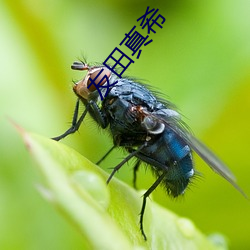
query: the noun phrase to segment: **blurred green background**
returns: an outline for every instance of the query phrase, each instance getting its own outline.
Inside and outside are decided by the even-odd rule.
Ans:
[[[76,99],[72,91],[72,80],[80,79],[83,75],[70,69],[71,62],[85,55],[89,62],[102,62],[121,41],[134,25],[138,25],[136,21],[145,11],[147,6],[159,8],[159,13],[166,18],[163,28],[151,37],[155,41],[143,49],[140,59],[130,66],[126,74],[147,80],[156,89],[167,95],[179,108],[194,133],[225,161],[237,177],[239,185],[250,195],[249,174],[250,131],[249,127],[250,91],[250,0],[174,1],[93,1],[58,1],[39,0],[35,2],[27,1],[0,1],[0,173],[0,249],[81,249],[82,237],[52,206],[42,199],[35,188],[40,178],[19,136],[8,120],[8,116],[26,129],[50,137],[59,135],[69,127]],[[230,249],[250,249],[250,203],[229,184],[209,169],[201,160],[196,157],[196,167],[203,177],[196,179],[184,197],[175,201],[166,196],[161,187],[152,195],[156,201],[182,216],[190,218],[206,235],[217,231],[227,236],[230,243]],[[62,141],[95,162],[109,149],[112,143],[106,132],[97,129],[96,125],[88,117],[79,132]],[[149,170],[142,168],[139,173],[138,187],[146,189],[154,180]],[[124,156],[122,151],[117,150],[101,166],[106,169],[115,166]],[[119,171],[117,177],[130,184],[132,183],[132,162]]]

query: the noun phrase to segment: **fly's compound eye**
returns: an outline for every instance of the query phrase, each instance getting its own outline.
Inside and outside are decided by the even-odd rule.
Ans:
[[[149,133],[154,134],[159,134],[163,132],[165,128],[165,125],[162,123],[158,121],[152,117],[148,116],[146,116],[143,121],[142,123],[143,125]]]
[[[109,78],[111,74],[110,70],[106,69],[108,68],[103,68],[97,67],[99,68],[93,68],[89,70],[88,77],[87,85],[89,90],[92,92],[96,90],[96,86],[101,86],[105,84]]]
[[[100,66],[95,66],[91,67],[87,64],[83,62],[78,62],[76,61],[71,65],[71,69],[76,70],[86,70],[88,71],[86,76],[81,80],[74,85],[73,89],[77,96],[78,96],[84,99],[88,100],[90,94],[93,92],[99,88],[97,87],[104,85],[107,81],[107,87],[109,87],[109,83],[108,81],[111,75],[111,71],[108,68]]]

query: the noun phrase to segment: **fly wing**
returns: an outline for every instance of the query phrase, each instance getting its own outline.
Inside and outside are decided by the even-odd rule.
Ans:
[[[247,198],[248,198],[241,188],[237,185],[235,176],[233,174],[225,164],[209,149],[201,142],[180,125],[176,124],[175,126],[170,126],[170,128],[180,136],[197,154],[210,166],[212,170],[213,170],[220,175],[235,187],[241,194]]]
[[[201,142],[193,136],[192,135],[188,135],[188,141],[187,141],[196,153],[216,172],[221,175],[226,179],[229,181],[234,182],[236,181],[236,179],[232,172],[230,170],[216,155]]]
[[[154,112],[153,116],[158,118],[158,121],[163,123],[164,124],[172,130],[194,150],[211,168],[213,170],[220,175],[235,187],[241,194],[247,198],[248,198],[241,188],[237,185],[235,176],[233,174],[225,164],[209,149],[201,142],[190,133],[186,127],[186,126],[177,115],[171,115],[170,111],[166,109],[159,112]]]

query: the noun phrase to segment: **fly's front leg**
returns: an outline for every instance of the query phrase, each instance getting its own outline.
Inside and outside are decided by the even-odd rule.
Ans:
[[[79,106],[80,100],[78,99],[76,103],[71,127],[64,133],[62,135],[52,138],[54,140],[58,141],[64,138],[70,134],[75,133],[79,128],[82,122],[88,111],[88,105],[80,117],[78,121],[77,119],[78,119]]]
[[[90,114],[93,118],[103,129],[107,127],[108,124],[106,116],[101,110],[97,104],[97,103],[91,100],[88,104],[89,104],[89,112]]]
[[[94,119],[100,124],[102,128],[105,128],[107,126],[107,122],[106,117],[101,111],[98,106],[94,101],[89,101],[91,102],[87,103],[86,108],[82,114],[81,115],[79,119],[78,120],[78,116],[79,110],[80,100],[78,99],[76,103],[71,127],[64,133],[61,135],[57,137],[51,138],[54,140],[58,141],[64,138],[70,134],[75,133],[79,128],[87,113],[89,112]]]

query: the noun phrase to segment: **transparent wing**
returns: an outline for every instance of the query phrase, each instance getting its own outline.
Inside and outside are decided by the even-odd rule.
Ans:
[[[181,126],[177,126],[179,125],[171,126],[170,124],[170,128],[180,136],[197,154],[211,167],[214,171],[220,175],[235,187],[241,194],[247,198],[248,198],[241,188],[237,185],[235,176],[233,174],[225,164],[209,149],[201,142],[191,134],[184,128]]]
[[[248,198],[241,188],[237,185],[235,176],[233,174],[225,164],[209,149],[189,132],[184,123],[182,123],[182,122],[178,116],[174,115],[168,115],[171,113],[168,111],[164,111],[164,110],[159,113],[155,113],[153,114],[151,113],[152,116],[167,127],[168,127],[172,130],[194,150],[211,168],[213,170],[220,175],[235,187],[241,194],[247,198]]]

